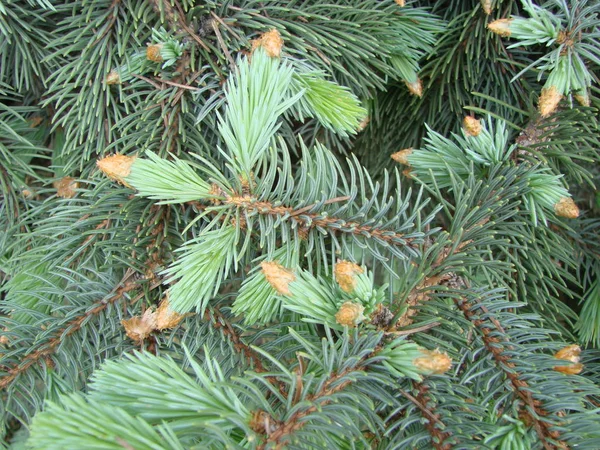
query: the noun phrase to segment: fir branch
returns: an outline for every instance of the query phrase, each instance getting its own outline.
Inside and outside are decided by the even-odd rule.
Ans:
[[[558,440],[560,436],[559,431],[551,431],[552,424],[542,418],[550,415],[543,408],[541,402],[533,397],[528,384],[514,369],[514,363],[510,362],[510,357],[504,353],[511,348],[507,334],[499,322],[493,317],[488,320],[492,326],[485,321],[477,318],[472,305],[464,298],[454,298],[455,302],[466,318],[474,324],[480,330],[485,347],[492,355],[498,366],[509,380],[513,388],[515,395],[523,401],[527,408],[520,411],[533,426],[545,450],[564,449],[568,448],[565,443]],[[495,337],[498,331],[503,337],[501,338]],[[558,446],[548,440],[558,441]],[[486,308],[476,300],[480,307]]]
[[[431,443],[436,450],[449,450],[452,448],[450,444],[445,442],[447,438],[452,434],[444,430],[446,427],[440,419],[440,415],[435,411],[433,401],[427,394],[429,388],[423,383],[413,382],[413,386],[418,392],[416,397],[399,388],[400,393],[417,406],[426,421],[425,426],[431,436]]]
[[[121,0],[113,0],[109,8],[110,13],[111,17],[107,24],[105,25],[104,30],[101,34],[91,45],[93,47],[105,38],[112,30],[118,16]]]
[[[233,343],[234,349],[245,357],[248,362],[252,364],[255,372],[260,373],[268,372],[263,363],[262,359],[256,351],[249,345],[245,343],[233,325],[223,314],[219,309],[210,307],[205,309],[204,317],[215,329],[219,330]],[[265,378],[274,386],[278,388],[279,391],[286,399],[287,395],[287,391],[284,384],[275,377],[269,376]]]
[[[267,436],[266,440],[257,447],[257,450],[263,450],[270,448],[277,450],[283,449],[289,441],[289,436],[295,432],[303,428],[307,421],[303,420],[306,416],[317,411],[324,406],[331,402],[330,396],[342,390],[353,382],[350,380],[345,380],[338,384],[337,383],[350,373],[357,371],[364,371],[365,367],[359,367],[353,366],[339,373],[334,373],[323,385],[316,393],[306,399],[314,405],[305,409],[299,410],[292,415],[289,419],[279,425]],[[363,361],[369,359],[364,357]]]
[[[38,349],[28,354],[20,363],[8,368],[7,373],[0,381],[0,390],[5,389],[20,375],[24,373],[38,361],[47,358],[53,354],[66,337],[68,337],[80,330],[87,319],[102,312],[110,305],[122,300],[126,294],[140,286],[140,281],[133,281],[132,278],[135,272],[129,271],[123,278],[115,288],[112,295],[95,303],[95,306],[76,318],[72,320],[55,333],[53,337],[39,346]],[[155,283],[152,288],[158,287],[161,283]],[[140,294],[135,300],[140,298],[145,294]]]
[[[248,196],[231,196],[223,203],[235,206],[243,210],[247,213],[255,213],[284,219],[288,218],[293,222],[308,229],[319,227],[329,229],[332,234],[337,232],[372,237],[384,241],[388,244],[405,247],[416,248],[417,246],[413,243],[411,238],[405,238],[403,234],[373,226],[363,225],[358,222],[346,222],[344,219],[336,217],[326,217],[320,213],[307,213],[305,207],[297,210],[291,207],[282,205],[276,206],[267,201],[259,201],[256,197]],[[330,202],[340,200],[338,199],[331,199]]]

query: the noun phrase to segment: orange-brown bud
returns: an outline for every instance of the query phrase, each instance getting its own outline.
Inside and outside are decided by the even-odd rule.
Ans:
[[[363,315],[364,309],[362,305],[348,301],[341,305],[338,311],[335,315],[336,322],[341,325],[350,327],[354,327],[364,320],[365,316]]]
[[[563,97],[558,90],[556,86],[552,86],[542,89],[539,99],[538,109],[542,117],[547,117],[556,111],[558,105]]]
[[[580,373],[583,369],[583,365],[579,362],[580,358],[581,348],[576,344],[572,344],[561,349],[555,353],[554,357],[558,359],[572,362],[573,364],[568,365],[564,366],[555,366],[553,370],[570,375],[574,375]]]
[[[128,337],[137,342],[141,342],[151,334],[156,328],[156,313],[148,308],[142,316],[136,316],[126,320],[122,320],[121,322],[124,327]]]
[[[370,117],[368,116],[366,116],[366,117],[362,119],[357,128],[356,131],[359,132],[363,131],[366,128],[370,121]]]
[[[410,166],[410,164],[408,160],[408,157],[412,154],[413,150],[412,148],[408,148],[399,151],[391,155],[391,158],[397,162],[404,165]]]
[[[476,137],[481,133],[482,129],[481,121],[474,118],[470,116],[465,116],[463,120],[463,126],[465,131],[468,135]]]
[[[53,182],[53,186],[57,191],[57,196],[64,198],[72,198],[76,195],[76,191],[79,187],[79,183],[75,181],[75,179],[71,177],[64,177],[60,179]]]
[[[146,53],[146,58],[151,61],[156,62],[162,62],[163,58],[161,54],[161,50],[163,46],[162,44],[152,44],[147,46]]]
[[[120,76],[118,72],[115,70],[111,70],[105,79],[105,83],[108,85],[120,84],[121,82]]]
[[[558,217],[570,218],[573,219],[579,217],[579,209],[571,197],[562,197],[554,206],[554,210]]]
[[[436,349],[432,351],[430,350],[421,349],[423,356],[414,359],[413,364],[419,371],[427,375],[438,374],[442,374],[451,369],[452,361],[445,352],[443,353]]]
[[[176,327],[183,319],[186,316],[171,310],[169,306],[169,302],[168,293],[167,293],[164,298],[161,302],[156,312],[156,328],[159,330],[167,329]]]
[[[295,281],[296,277],[293,272],[287,269],[277,262],[271,261],[265,261],[261,263],[262,272],[269,283],[279,294],[286,295],[291,295],[291,292],[289,288],[289,284],[294,281]]]
[[[583,91],[584,92],[579,93],[574,96],[576,101],[582,106],[590,106],[591,102],[590,98],[587,92]]]
[[[133,156],[134,157],[116,154],[105,157],[97,161],[97,167],[108,177],[128,187],[132,187],[124,180],[130,174],[132,165],[137,157]]]
[[[488,24],[487,27],[490,31],[502,37],[510,37],[511,33],[510,26],[512,19],[498,19]]]
[[[261,37],[252,41],[252,50],[254,51],[256,48],[261,47],[264,49],[268,56],[280,58],[281,53],[284,42],[278,30],[274,28],[269,31],[265,33],[263,33]]]
[[[363,269],[356,264],[349,261],[338,261],[334,268],[334,272],[335,278],[341,289],[345,292],[350,293],[354,291],[357,282],[356,278],[356,274],[363,273]]]
[[[395,3],[399,5],[400,7],[404,7],[405,5],[405,0],[395,0]]]
[[[415,95],[419,97],[422,97],[423,92],[423,88],[421,80],[418,77],[415,82],[410,83],[412,82],[405,81],[405,83],[411,94]]]
[[[492,11],[492,0],[481,0],[481,4],[482,8],[486,15],[490,15]]]

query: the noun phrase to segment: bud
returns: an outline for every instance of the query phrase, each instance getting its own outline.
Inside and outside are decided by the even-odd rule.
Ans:
[[[57,191],[57,196],[64,198],[72,198],[76,195],[76,191],[79,187],[79,183],[75,181],[75,179],[71,177],[64,177],[59,180],[54,181],[53,186]]]
[[[409,167],[402,171],[402,174],[408,179],[412,179],[413,177],[412,171],[413,172],[412,168]]]
[[[410,93],[419,97],[422,97],[423,91],[422,83],[420,79],[418,77],[416,81],[411,83],[405,80],[405,83]]]
[[[405,5],[405,0],[395,0],[395,3],[399,5],[400,7],[404,7]]]
[[[44,120],[44,117],[36,115],[37,116],[33,116],[28,119],[29,125],[31,128],[35,128],[41,124]]]
[[[426,375],[442,374],[451,369],[452,361],[445,352],[443,353],[436,349],[432,351],[431,350],[421,349],[422,356],[414,359],[413,364],[420,372]]]
[[[34,197],[34,192],[31,190],[27,188],[26,188],[22,190],[21,193],[25,198],[30,199]]]
[[[121,84],[121,81],[119,73],[115,70],[111,70],[105,79],[105,83],[108,85]]]
[[[156,329],[161,330],[176,327],[183,319],[186,316],[173,311],[169,308],[169,302],[168,291],[164,298],[161,302],[156,312]]]
[[[147,46],[146,54],[146,58],[151,61],[156,62],[162,62],[163,58],[161,54],[161,50],[163,46],[163,44],[152,44]]]
[[[149,308],[142,316],[135,316],[130,319],[120,321],[124,327],[128,337],[137,342],[141,342],[146,338],[157,328],[156,323],[156,313]]]
[[[557,216],[567,218],[573,219],[579,217],[579,209],[571,197],[562,197],[554,206],[554,210]]]
[[[475,137],[480,134],[482,130],[482,126],[480,120],[475,119],[475,118],[470,116],[466,116],[463,121],[463,126],[466,133],[471,136]]]
[[[265,33],[259,38],[252,41],[252,50],[254,51],[256,48],[261,47],[264,49],[268,56],[280,58],[281,53],[284,42],[278,30],[274,28],[269,31]]]
[[[356,264],[349,261],[340,261],[335,265],[334,272],[335,278],[341,289],[345,292],[350,293],[354,291],[356,284],[356,274],[363,273],[363,269]]]
[[[354,327],[364,320],[365,316],[363,315],[364,309],[362,305],[348,301],[343,304],[335,315],[336,322],[341,325],[350,327]]]
[[[492,32],[502,37],[510,37],[511,35],[510,25],[513,19],[498,19],[488,24],[487,28]]]
[[[135,156],[131,157],[123,155],[117,154],[105,157],[97,161],[97,167],[107,176],[123,185],[132,188],[125,180],[126,177],[130,175],[131,167],[136,158]]]
[[[369,123],[370,121],[370,117],[368,116],[364,117],[357,127],[356,131],[359,132],[363,131]]]
[[[412,155],[413,150],[412,148],[408,148],[399,151],[391,155],[391,158],[395,161],[401,164],[405,165],[410,166],[410,164],[408,160],[408,156]]]
[[[542,117],[547,117],[555,112],[563,96],[559,92],[556,86],[552,86],[543,89],[539,98],[539,106],[538,104],[539,111]]]
[[[261,263],[262,272],[269,283],[277,292],[283,295],[292,295],[288,285],[297,279],[293,272],[285,268],[280,264],[272,261],[268,262],[266,261]]]
[[[584,106],[589,107],[591,103],[587,90],[583,89],[583,90],[578,91],[578,93],[574,95],[576,101],[581,105]]]
[[[581,349],[578,345],[574,344],[565,347],[556,352],[554,356],[557,359],[569,361],[575,364],[564,366],[555,366],[553,369],[556,371],[570,375],[574,375],[579,373],[583,370],[583,366],[580,362],[579,364]]]
[[[482,8],[486,15],[490,15],[492,11],[492,0],[481,0],[481,4]]]

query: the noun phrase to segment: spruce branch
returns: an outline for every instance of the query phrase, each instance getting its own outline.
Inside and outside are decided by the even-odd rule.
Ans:
[[[285,421],[278,424],[272,431],[270,430],[264,442],[257,446],[257,450],[264,450],[269,449],[280,450],[284,448],[289,441],[290,435],[302,429],[307,423],[305,418],[331,402],[331,396],[341,391],[353,382],[353,379],[349,377],[353,372],[366,370],[358,364],[357,366],[349,368],[339,373],[332,374],[316,393],[310,395],[306,400],[312,405],[303,409],[299,409]]]
[[[236,351],[243,355],[257,373],[263,373],[268,372],[264,365],[263,360],[257,352],[249,345],[245,343],[233,324],[225,317],[219,309],[208,307],[204,313],[204,318],[216,329],[221,330],[226,337],[232,342]],[[265,378],[274,386],[275,386],[283,397],[287,397],[286,385],[272,375]]]
[[[347,233],[383,241],[393,246],[416,248],[412,238],[407,238],[404,234],[395,232],[392,230],[380,228],[376,226],[365,225],[355,221],[347,222],[341,218],[333,217],[316,212],[307,212],[307,207],[296,209],[283,205],[274,205],[270,202],[262,201],[252,196],[231,196],[223,203],[242,209],[248,214],[257,214],[275,217],[290,221],[296,224],[309,229],[316,227],[328,229],[330,233]],[[330,203],[339,201],[339,198],[325,200]]]
[[[526,407],[521,412],[533,426],[542,444],[546,450],[561,449],[568,448],[565,443],[560,441],[560,432],[552,430],[553,424],[544,418],[548,416],[548,412],[544,410],[542,402],[534,397],[528,384],[519,373],[514,370],[515,364],[510,361],[511,357],[506,354],[511,351],[511,344],[505,331],[500,323],[488,312],[488,320],[492,326],[486,324],[486,320],[478,318],[474,310],[485,306],[478,304],[475,298],[471,304],[464,298],[455,298],[455,302],[466,318],[472,322],[481,334],[486,348],[492,355],[498,366],[504,373],[512,385],[513,391],[518,398],[522,400]],[[457,281],[464,284],[464,280]]]
[[[110,296],[95,303],[95,306],[88,310],[83,314],[67,323],[66,325],[56,332],[52,338],[40,344],[36,350],[28,354],[20,363],[8,368],[5,375],[0,379],[0,389],[7,389],[18,377],[24,373],[37,362],[50,356],[55,352],[64,339],[78,332],[82,327],[86,320],[102,312],[110,305],[120,301],[131,291],[140,286],[140,281],[132,281],[133,272],[129,272],[113,290],[113,292]],[[158,287],[161,283],[155,283],[152,287]],[[139,299],[145,294],[140,294]]]
[[[448,431],[444,431],[446,427],[440,418],[440,416],[435,410],[435,403],[427,394],[429,389],[424,382],[413,382],[413,388],[417,390],[417,397],[399,388],[399,392],[413,403],[421,412],[426,422],[425,426],[431,436],[431,443],[436,450],[451,450],[453,446],[445,441],[452,435]]]

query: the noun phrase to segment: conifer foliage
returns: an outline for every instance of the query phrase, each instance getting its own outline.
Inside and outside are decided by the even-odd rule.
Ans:
[[[599,122],[600,2],[593,0],[332,0],[209,0],[0,0],[0,295],[0,435],[5,449],[389,449],[600,449],[600,193]]]

